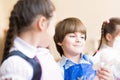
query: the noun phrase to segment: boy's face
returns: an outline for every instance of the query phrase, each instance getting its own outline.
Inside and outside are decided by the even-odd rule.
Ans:
[[[80,33],[81,32],[77,32],[73,33],[70,33],[65,36],[63,42],[62,40],[61,46],[64,52],[64,56],[65,55],[73,56],[78,55],[83,51],[85,44],[85,35]]]

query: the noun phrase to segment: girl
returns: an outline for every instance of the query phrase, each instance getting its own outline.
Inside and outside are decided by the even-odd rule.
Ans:
[[[119,57],[120,59],[119,55],[120,57],[120,50],[119,52],[120,48],[120,18],[111,18],[107,21],[103,22],[101,30],[101,37],[99,46],[97,50],[97,52],[95,52],[93,56],[94,56],[93,59],[94,62],[96,67],[102,65],[100,64],[99,64],[101,60],[103,66],[107,65],[105,66],[111,66],[112,69],[116,78],[115,80],[120,80],[120,69],[119,65],[120,67],[120,62]]]
[[[18,0],[11,13],[10,20],[9,18],[10,24],[9,22],[9,27],[6,38],[5,46],[4,50],[3,59],[0,69],[0,80],[63,80],[63,79],[60,73],[59,67],[52,56],[47,48],[49,45],[49,43],[52,38],[54,34],[54,27],[53,27],[55,23],[55,8],[51,1],[49,0]]]
[[[63,72],[64,78],[64,80],[94,80],[96,75],[96,71],[92,69],[93,64],[89,58],[83,53],[84,45],[85,47],[86,33],[86,29],[82,22],[77,18],[68,18],[64,19],[65,20],[59,22],[56,27],[55,31],[54,40],[58,51],[62,57],[60,61],[59,60],[59,64]],[[105,70],[104,73],[106,72]],[[105,78],[100,78],[103,79]],[[99,72],[98,74],[100,74]],[[109,77],[111,77],[110,75]],[[107,80],[109,80],[108,78]]]

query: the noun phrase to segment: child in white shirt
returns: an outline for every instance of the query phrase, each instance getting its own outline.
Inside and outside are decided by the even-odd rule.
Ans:
[[[59,67],[53,58],[53,57],[50,53],[48,48],[49,44],[53,37],[54,33],[54,26],[56,18],[55,12],[55,8],[53,4],[50,0],[18,0],[18,1],[15,5],[11,13],[9,21],[10,21],[9,26],[9,27],[6,38],[4,52],[3,57],[3,61],[0,68],[0,80],[63,80]]]
[[[104,21],[102,25],[101,32],[101,37],[100,44],[97,50],[93,56],[93,61],[95,65],[94,65],[97,70],[100,66],[103,66],[110,67],[114,74],[115,78],[115,80],[120,80],[120,59],[119,61],[120,57],[120,50],[119,52],[120,48],[120,18],[111,18],[107,21]]]

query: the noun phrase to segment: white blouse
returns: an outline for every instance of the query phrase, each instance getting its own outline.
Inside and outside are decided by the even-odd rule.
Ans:
[[[36,56],[38,59],[41,65],[42,69],[42,79],[40,80],[63,80],[63,78],[61,74],[59,66],[58,66],[53,57],[50,53],[48,49],[44,48],[39,48],[39,49],[32,46],[27,43],[18,37],[17,37],[14,42],[14,47],[10,49],[12,50],[9,51],[17,50],[21,51],[23,54],[30,58],[32,58]],[[13,80],[31,80],[33,76],[33,69],[31,65],[25,60],[22,58],[18,56],[12,56],[10,57],[4,61],[0,67],[0,80],[5,80],[7,77],[8,79],[11,78]]]
[[[106,45],[102,45],[100,50],[97,52],[95,56],[91,58],[93,60],[94,64],[94,66],[93,66],[95,69],[99,69],[99,67],[104,66],[109,66],[113,72],[115,76],[115,77],[120,79],[120,56],[118,51],[117,51],[113,48]]]

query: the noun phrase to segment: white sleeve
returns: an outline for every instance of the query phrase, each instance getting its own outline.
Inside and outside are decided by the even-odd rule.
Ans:
[[[10,57],[4,61],[0,67],[0,80],[6,80],[4,79],[9,78],[10,79],[11,78],[13,80],[31,80],[33,75],[33,70],[31,65],[26,61],[20,57],[18,56],[12,56]]]
[[[16,75],[6,75],[1,77],[0,76],[0,80],[28,80],[24,78]]]

